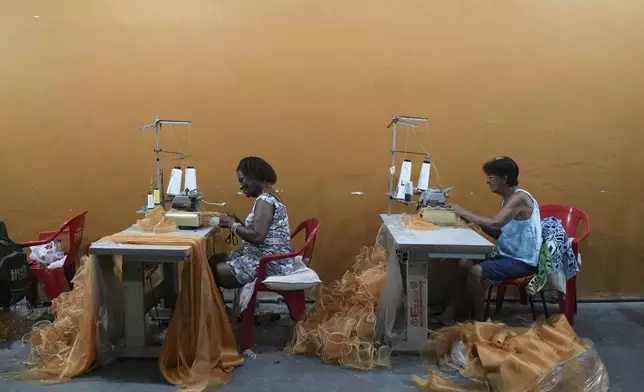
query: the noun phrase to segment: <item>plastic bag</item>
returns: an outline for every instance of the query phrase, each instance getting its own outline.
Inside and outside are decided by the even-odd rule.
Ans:
[[[30,260],[36,261],[48,266],[48,268],[60,268],[64,263],[65,257],[58,257],[56,253],[56,245],[54,242],[50,242],[44,245],[39,245],[30,247],[31,252],[29,256]]]
[[[467,323],[445,328],[435,334],[426,351],[435,362],[430,365],[429,379],[413,378],[414,384],[422,390],[433,391],[469,392],[473,391],[536,392],[606,392],[609,388],[608,374],[591,341],[578,338],[564,317],[560,316],[545,322],[538,320],[529,328],[513,328],[501,323]]]
[[[42,314],[42,311],[34,311],[25,299],[22,300],[8,308],[0,309],[0,342],[6,341],[19,340],[29,329],[34,320]]]

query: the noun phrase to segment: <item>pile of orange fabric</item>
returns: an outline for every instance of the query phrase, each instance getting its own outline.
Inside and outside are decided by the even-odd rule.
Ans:
[[[593,349],[592,344],[579,338],[563,316],[559,316],[546,322],[539,320],[529,328],[513,328],[501,323],[479,322],[461,324],[441,330],[431,340],[428,353],[439,363],[432,365],[428,379],[414,377],[413,381],[416,386],[423,390],[439,392],[501,391],[506,392],[573,392],[604,392],[608,390],[609,382],[605,367]]]
[[[360,369],[369,369],[379,366],[390,367],[390,350],[387,346],[375,347],[374,342],[376,317],[375,313],[386,275],[387,252],[383,247],[377,245],[371,248],[363,247],[354,264],[352,270],[345,273],[341,280],[335,281],[327,286],[320,285],[314,291],[316,302],[314,308],[307,312],[305,319],[297,323],[292,340],[286,347],[287,352],[293,354],[315,354],[327,363],[339,363],[344,366]]]
[[[234,336],[230,327],[223,303],[207,261],[204,238],[177,235],[167,236],[142,235],[121,233],[104,239],[121,243],[171,245],[188,245],[192,247],[191,259],[182,269],[179,295],[159,360],[160,370],[168,382],[190,391],[201,391],[210,386],[220,386],[229,380],[228,371],[243,364],[243,359],[238,353]],[[99,295],[97,285],[98,262],[96,258],[84,257],[80,268],[75,277],[73,290],[54,299],[51,309],[56,322],[39,325],[28,337],[33,347],[31,361],[32,367],[26,375],[32,378],[57,381],[82,374],[93,366],[97,357],[96,327]]]

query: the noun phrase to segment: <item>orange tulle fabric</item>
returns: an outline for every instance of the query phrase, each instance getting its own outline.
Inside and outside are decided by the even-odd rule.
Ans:
[[[189,391],[202,391],[209,387],[222,385],[229,381],[228,371],[244,362],[238,351],[225,309],[208,264],[204,239],[182,235],[161,236],[120,233],[104,239],[121,243],[171,245],[190,245],[192,250],[190,263],[184,263],[181,273],[180,292],[159,359],[159,368],[168,382]],[[58,381],[83,374],[91,368],[97,357],[96,324],[98,289],[96,285],[97,259],[83,256],[82,264],[74,279],[74,289],[53,300],[51,311],[55,317],[55,322],[35,326],[28,337],[33,349],[30,360],[31,368],[25,375],[30,378]],[[120,277],[119,270],[114,272]]]
[[[190,236],[154,236],[119,233],[110,237],[114,242],[136,244],[179,245],[190,245],[192,249],[191,263],[184,263],[181,274],[181,288],[177,302],[159,359],[160,370],[168,382],[192,391],[201,391],[210,386],[219,386],[229,381],[228,371],[237,366],[242,365],[244,361],[238,352],[235,339],[220,295],[208,263],[204,239]]]
[[[377,245],[372,248],[364,247],[356,258],[352,270],[345,273],[341,280],[335,281],[327,286],[321,285],[314,289],[313,293],[316,299],[316,305],[306,313],[305,319],[296,324],[292,340],[287,344],[286,352],[293,354],[307,354],[316,355],[327,363],[338,363],[344,366],[359,369],[371,369],[377,366],[390,367],[390,350],[387,346],[375,347],[374,342],[376,317],[375,312],[384,283],[386,273],[387,253],[383,246]]]
[[[73,281],[74,286],[72,291],[64,292],[52,301],[50,311],[55,318],[53,323],[46,321],[35,324],[30,332],[26,337],[32,346],[32,350],[27,362],[31,367],[23,376],[27,378],[39,379],[45,381],[58,382],[84,373],[90,369],[97,357],[96,340],[97,288],[95,284],[97,269],[97,264],[87,257],[83,257],[80,267],[77,271]]]
[[[603,365],[597,356],[586,361],[591,367],[584,369],[577,359],[583,354],[588,352],[589,344],[579,338],[563,316],[559,316],[546,322],[540,321],[534,323],[531,328],[513,328],[501,323],[479,322],[460,324],[440,330],[430,342],[430,352],[439,366],[433,368],[428,379],[414,377],[413,383],[422,390],[438,392],[499,391],[510,392],[547,391],[600,391],[607,382],[607,376]],[[457,371],[470,382],[457,384],[436,370],[440,368]],[[596,387],[592,389],[586,389],[589,384]]]
[[[413,230],[435,230],[439,228],[433,223],[429,221],[424,220],[419,214],[401,214],[401,226],[408,229]]]

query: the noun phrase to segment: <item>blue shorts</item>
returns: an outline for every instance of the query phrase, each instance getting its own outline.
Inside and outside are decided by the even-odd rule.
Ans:
[[[492,259],[489,259],[474,263],[481,266],[484,278],[492,285],[496,285],[504,282],[508,280],[525,277],[537,273],[537,267],[529,265],[522,261],[502,256],[499,256]]]

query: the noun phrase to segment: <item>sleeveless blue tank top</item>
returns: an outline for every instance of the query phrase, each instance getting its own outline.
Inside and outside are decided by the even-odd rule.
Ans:
[[[533,209],[531,217],[526,220],[513,220],[507,223],[501,230],[501,234],[497,241],[496,247],[498,256],[499,255],[518,260],[535,267],[538,265],[539,255],[542,242],[541,223],[539,208],[536,200],[526,191],[518,188],[515,192],[522,192],[528,195],[533,201]]]

